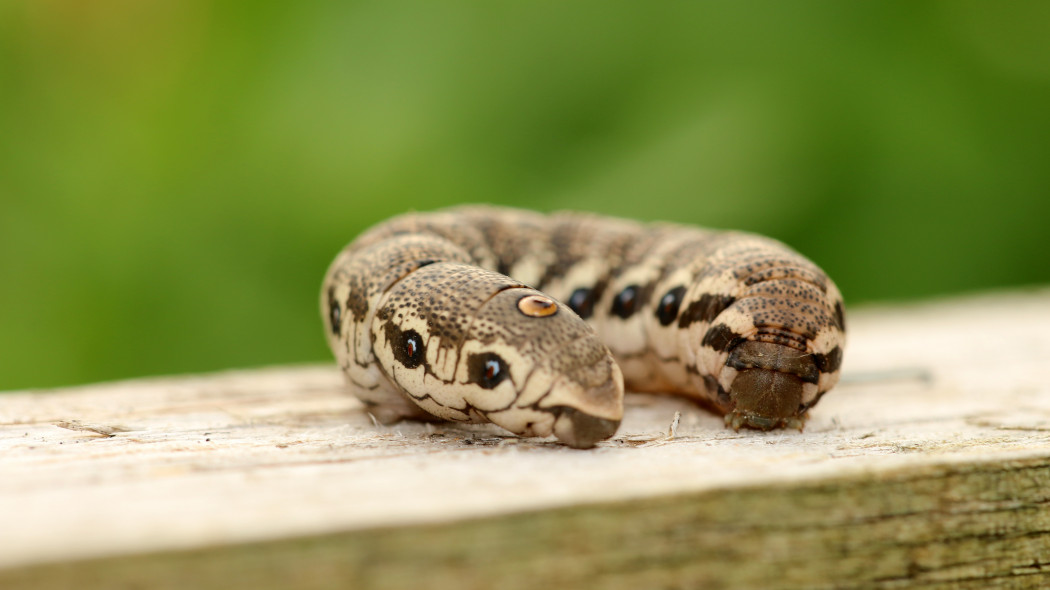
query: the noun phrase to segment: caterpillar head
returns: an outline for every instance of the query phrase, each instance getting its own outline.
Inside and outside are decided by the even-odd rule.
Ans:
[[[372,326],[373,347],[379,367],[389,381],[426,412],[443,419],[467,422],[490,422],[522,436],[554,436],[575,448],[588,448],[614,434],[623,416],[623,377],[608,350],[591,327],[572,312],[555,301],[500,274],[452,263],[437,263],[419,269],[392,287],[379,309]]]

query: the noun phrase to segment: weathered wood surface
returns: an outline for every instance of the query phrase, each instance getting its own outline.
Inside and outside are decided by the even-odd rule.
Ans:
[[[735,432],[686,401],[656,396],[633,396],[620,434],[590,451],[571,450],[548,440],[515,440],[494,428],[412,424],[378,427],[342,389],[339,375],[332,365],[145,380],[0,396],[0,588],[242,587],[469,588],[1050,588],[1050,291],[1042,290],[901,307],[871,308],[853,314],[844,383],[816,408],[804,432]],[[668,433],[676,411],[682,414],[673,437]]]

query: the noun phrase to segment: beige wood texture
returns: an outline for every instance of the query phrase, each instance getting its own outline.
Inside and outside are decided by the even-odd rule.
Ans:
[[[631,396],[621,433],[590,451],[571,450],[550,440],[516,439],[495,428],[411,423],[380,427],[345,393],[334,366],[281,368],[142,380],[0,396],[0,588],[612,588],[1050,588],[1050,291],[1038,290],[858,311],[851,316],[844,382],[814,410],[805,431],[734,432],[687,401],[658,396]]]

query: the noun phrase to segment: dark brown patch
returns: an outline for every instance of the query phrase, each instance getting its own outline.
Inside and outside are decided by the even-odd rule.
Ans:
[[[703,294],[699,300],[694,301],[688,305],[685,311],[680,315],[678,325],[681,328],[687,327],[693,323],[698,321],[703,322],[711,322],[727,308],[736,302],[736,298],[731,296],[715,294]]]
[[[785,418],[797,416],[801,409],[801,400],[803,392],[803,381],[796,375],[768,369],[749,369],[740,372],[734,379],[731,388],[731,395],[735,404],[734,412],[745,417],[745,424],[750,427],[766,430],[780,426]]]
[[[731,398],[729,393],[724,389],[714,376],[710,375],[704,375],[703,380],[706,388],[710,394],[716,396],[719,404],[723,409],[729,409]]]
[[[620,421],[601,418],[587,414],[575,408],[560,405],[549,410],[557,416],[567,416],[573,425],[570,436],[562,441],[574,448],[585,449],[594,447],[596,443],[612,436],[619,427]]]
[[[843,356],[841,347],[837,346],[830,351],[826,355],[822,354],[813,354],[813,360],[817,368],[823,373],[832,373],[838,370],[841,365]]]
[[[357,321],[361,320],[366,316],[368,309],[368,302],[365,295],[367,289],[362,285],[358,284],[359,278],[355,277],[349,284],[350,290],[345,303],[345,309],[351,312],[353,318]]]
[[[725,324],[718,324],[709,328],[700,344],[710,347],[717,351],[722,352],[728,350],[738,343],[744,340],[743,336],[736,333]]]
[[[564,276],[567,271],[583,257],[583,251],[577,245],[580,238],[580,230],[579,225],[570,221],[557,224],[551,232],[548,240],[552,251],[555,255],[555,259],[544,271],[536,286],[539,290],[556,278]]]
[[[843,305],[841,301],[835,303],[835,313],[834,315],[836,322],[837,327],[844,332],[846,329],[844,315],[844,309]]]
[[[330,328],[333,334],[338,337],[341,333],[341,318],[342,314],[340,306],[334,295],[334,287],[329,288],[327,297],[329,302],[329,316]]]

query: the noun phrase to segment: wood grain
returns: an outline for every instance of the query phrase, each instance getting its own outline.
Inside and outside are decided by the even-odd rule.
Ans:
[[[571,587],[626,588],[1033,588],[1050,585],[1050,396],[1050,290],[865,309],[852,315],[843,384],[817,406],[804,432],[735,432],[686,401],[647,394],[630,397],[621,433],[590,451],[571,450],[550,440],[516,439],[491,426],[466,427],[411,423],[380,427],[344,392],[335,366],[294,367],[123,382],[52,391],[0,395],[0,587],[405,588]]]

